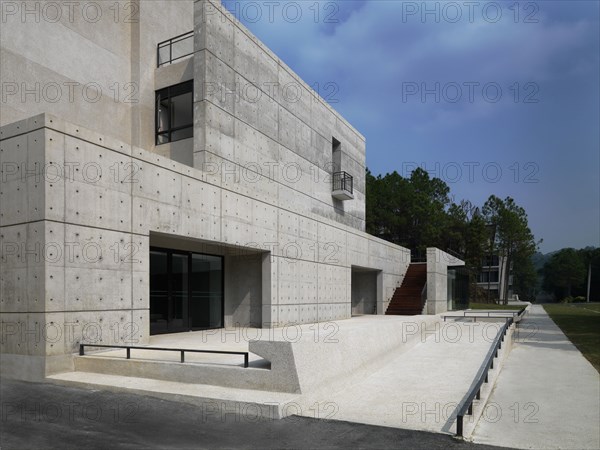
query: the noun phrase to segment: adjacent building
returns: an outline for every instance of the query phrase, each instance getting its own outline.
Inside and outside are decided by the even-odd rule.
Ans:
[[[483,259],[482,266],[477,278],[477,286],[489,292],[490,299],[502,299],[507,288],[505,281],[507,266],[507,260],[505,256],[494,255]],[[509,274],[508,283],[508,298],[512,298],[513,294],[513,278],[512,274]]]

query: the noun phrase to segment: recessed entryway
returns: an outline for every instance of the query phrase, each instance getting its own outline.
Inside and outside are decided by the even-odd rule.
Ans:
[[[377,302],[378,294],[377,289],[379,272],[381,271],[354,266],[351,267],[351,289],[352,315],[377,314]]]
[[[219,256],[153,247],[150,251],[150,334],[156,334],[216,328],[223,328],[223,290],[223,257]]]

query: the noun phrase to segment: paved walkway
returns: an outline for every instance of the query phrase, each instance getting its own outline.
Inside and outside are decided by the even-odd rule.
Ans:
[[[505,362],[484,413],[473,435],[474,442],[517,448],[544,449],[600,449],[600,375],[553,322],[540,305],[532,305],[529,315],[523,320],[512,351]]]

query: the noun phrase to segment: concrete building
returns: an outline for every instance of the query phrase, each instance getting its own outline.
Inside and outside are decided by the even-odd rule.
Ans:
[[[484,258],[481,269],[477,277],[477,286],[487,291],[489,291],[491,299],[502,299],[506,289],[505,279],[507,267],[507,262],[506,257],[502,256],[494,255],[491,257]],[[513,277],[511,272],[508,281],[508,297],[509,299],[513,297],[513,291],[512,287],[513,283]]]
[[[72,369],[72,356],[81,341],[106,344],[147,343],[151,334],[236,326],[274,327],[351,318],[352,314],[383,314],[410,263],[410,251],[365,233],[365,138],[216,1],[103,2],[72,5],[38,2],[3,2],[0,59],[2,85],[0,221],[1,262],[2,374],[32,379]],[[446,305],[445,283],[429,280],[428,312],[435,313]],[[447,262],[437,261],[432,271],[444,275]]]

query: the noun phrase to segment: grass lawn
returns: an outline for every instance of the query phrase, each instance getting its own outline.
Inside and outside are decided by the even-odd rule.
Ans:
[[[551,318],[557,324],[570,340],[592,364],[600,373],[600,303],[591,304],[583,303],[581,304],[543,304],[544,308]]]
[[[499,305],[491,303],[492,304],[482,303],[470,303],[469,306],[470,309],[499,310],[518,310],[522,308],[521,306],[511,305]]]

